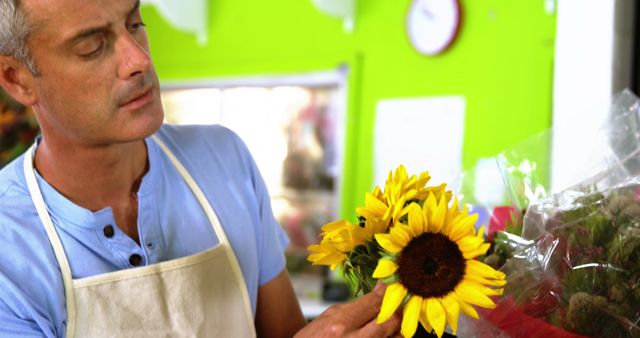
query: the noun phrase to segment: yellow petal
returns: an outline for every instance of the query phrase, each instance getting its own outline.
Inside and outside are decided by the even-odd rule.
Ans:
[[[380,311],[377,318],[377,323],[379,324],[383,323],[389,319],[394,313],[400,305],[404,299],[407,293],[407,289],[399,283],[394,283],[388,287],[385,293]]]
[[[464,277],[465,280],[467,280],[480,284],[495,286],[503,286],[507,284],[506,280],[502,279],[487,279],[477,274],[470,273],[466,273]]]
[[[465,236],[471,236],[475,234],[475,230],[473,226],[477,220],[479,214],[474,214],[472,215],[459,217],[456,222],[452,226],[449,236],[450,240],[456,241]]]
[[[421,173],[420,172],[418,180],[416,183],[416,185],[422,187],[426,185],[430,179],[431,177],[428,171],[426,171]]]
[[[432,219],[430,219],[430,230],[435,233],[442,231],[444,224],[446,220],[447,208],[447,202],[445,196],[442,196],[436,209],[432,214]]]
[[[386,259],[380,259],[376,268],[374,272],[373,273],[372,277],[377,279],[384,278],[391,276],[398,269],[398,265],[394,262],[390,260]]]
[[[414,186],[417,180],[417,179],[416,175],[412,175],[411,177],[402,184],[402,189],[405,190],[410,190],[411,187]]]
[[[460,299],[455,293],[451,293],[450,296],[455,299],[458,303],[460,307],[460,310],[468,316],[475,319],[479,319],[479,316],[477,312],[472,306],[465,302]]]
[[[458,216],[459,212],[458,201],[457,197],[456,197],[451,207],[452,208],[449,208],[447,212],[446,221],[442,231],[445,235],[449,235],[451,231],[453,223],[456,217]]]
[[[343,252],[341,253],[352,251],[359,244],[348,240],[344,240],[340,242],[333,243],[338,251]]]
[[[357,211],[360,214],[358,211],[361,210],[366,210],[369,215],[377,217],[382,217],[388,209],[388,206],[380,200],[374,195],[370,193],[366,193],[365,198],[365,208],[358,208]],[[361,214],[366,217],[368,215]]]
[[[392,215],[391,215],[394,221],[395,222],[396,222],[404,215],[403,211],[406,210],[404,206],[406,201],[406,198],[407,197],[403,196],[398,199],[398,200],[393,206],[393,211]]]
[[[382,248],[388,252],[393,253],[398,253],[402,251],[403,247],[399,246],[393,241],[392,242],[392,238],[390,234],[375,234],[375,238],[378,243]]]
[[[373,234],[382,233],[387,231],[387,224],[384,220],[380,219],[367,219],[365,227],[370,227]]]
[[[338,230],[338,231],[347,227],[350,223],[344,220],[340,220],[338,221],[332,222],[324,225],[320,228],[325,232],[332,232]]]
[[[442,336],[445,328],[446,321],[445,312],[440,301],[434,298],[429,298],[425,300],[427,303],[427,314],[429,322],[432,326],[437,336],[440,337]]]
[[[466,216],[464,216],[458,213],[452,218],[448,218],[447,223],[443,228],[442,233],[446,235],[450,238],[452,237],[453,230],[457,228],[458,224],[462,218]]]
[[[408,216],[408,220],[409,228],[413,237],[416,237],[420,235],[424,232],[424,226],[425,222],[424,217],[422,211],[420,207],[417,203],[412,203],[409,208]]]
[[[395,173],[395,177],[397,182],[399,182],[404,181],[408,179],[408,175],[405,167],[403,166],[405,165],[401,165],[396,169]]]
[[[318,244],[315,244],[308,246],[307,250],[314,252],[318,252],[323,251],[322,246]]]
[[[468,215],[468,204],[465,203],[463,207],[462,214],[466,216]]]
[[[457,197],[455,197],[453,202],[451,208],[449,208],[447,215],[447,219],[449,220],[453,220],[456,215],[460,213],[459,208],[459,202]]]
[[[496,279],[503,279],[507,276],[504,273],[496,270],[492,267],[482,262],[475,260],[470,260],[466,262],[466,267],[467,273],[479,275],[485,278]]]
[[[325,253],[318,253],[314,254],[310,254],[307,258],[308,261],[316,263],[315,262],[327,256],[329,254]]]
[[[405,193],[405,198],[406,200],[410,200],[414,199],[417,194],[417,190],[413,189],[411,189]]]
[[[495,289],[482,286],[480,288],[479,286],[479,291],[488,296],[498,296],[503,295],[504,291],[504,289],[503,288],[499,288]]]
[[[437,202],[436,198],[433,193],[430,193],[423,205],[423,213],[428,224],[428,229],[426,226],[424,230],[426,232],[434,232],[433,227],[431,223],[432,215],[435,211],[437,207]]]
[[[403,316],[401,327],[401,332],[404,337],[413,337],[417,329],[418,322],[421,308],[423,300],[421,296],[412,296],[404,307]]]
[[[346,260],[346,255],[339,253],[320,253],[316,254],[309,255],[308,260],[312,262],[314,266],[315,265],[330,265],[337,264],[341,263],[345,258]]]
[[[443,307],[446,315],[447,322],[451,328],[454,335],[456,334],[459,315],[460,310],[460,306],[456,300],[452,297],[446,296],[441,301]]]
[[[377,211],[372,209],[359,207],[361,208],[356,208],[356,213],[360,216],[364,217],[367,220],[375,218],[383,218],[384,214],[384,212],[383,211],[382,215],[378,215]]]
[[[427,312],[427,304],[426,300],[423,300],[422,307],[421,305],[420,319],[419,319],[421,324],[425,330],[426,332],[430,333],[434,330],[429,322]]]
[[[465,275],[463,279],[463,280],[466,284],[473,285],[474,288],[482,293],[487,296],[498,296],[503,294],[504,290],[501,288],[495,288],[497,289],[487,287],[480,282],[473,278],[475,276]]]
[[[483,307],[492,309],[496,307],[495,303],[488,297],[480,291],[477,284],[463,280],[456,287],[454,291],[455,294],[459,299],[471,304]]]
[[[375,186],[374,190],[372,191],[372,195],[373,195],[377,198],[382,201],[383,197],[383,194],[379,186]]]
[[[409,232],[409,229],[403,223],[397,223],[391,228],[389,233],[393,242],[400,247],[404,248],[412,238]]]
[[[463,253],[463,257],[468,260],[470,260],[479,256],[486,254],[490,247],[490,243],[487,243],[482,245],[477,249],[472,251],[464,252]]]
[[[485,226],[484,225],[479,228],[477,233],[477,237],[483,240],[484,240],[485,228]]]
[[[385,203],[384,203],[373,193],[366,193],[365,198],[365,205],[369,208],[379,211],[380,213],[384,213],[388,207]]]
[[[385,192],[386,190],[386,186],[390,184],[392,182],[393,176],[393,171],[390,171],[385,182]]]
[[[363,244],[367,241],[368,234],[367,231],[369,229],[363,228],[358,227],[360,226],[356,226],[354,227],[349,229],[348,233],[349,233],[350,238],[347,238],[347,242],[348,242],[352,243],[354,247]],[[350,251],[352,250],[347,250]]]
[[[466,252],[472,251],[478,249],[481,245],[485,243],[484,240],[474,236],[467,236],[455,241],[458,246],[458,247],[463,253]]]
[[[404,207],[402,209],[399,213],[400,216],[397,218],[399,219],[403,216],[408,214],[409,211],[412,204],[415,204],[415,202],[412,202],[410,203]]]
[[[383,220],[387,223],[389,223],[390,222],[392,217],[393,217],[393,208],[394,207],[390,206],[385,213],[383,217]]]

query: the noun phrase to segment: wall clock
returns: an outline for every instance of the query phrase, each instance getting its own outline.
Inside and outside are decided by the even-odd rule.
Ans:
[[[461,9],[459,0],[413,0],[411,4],[406,18],[407,32],[411,45],[420,53],[426,55],[436,55],[446,50],[453,42],[457,36],[461,20]]]

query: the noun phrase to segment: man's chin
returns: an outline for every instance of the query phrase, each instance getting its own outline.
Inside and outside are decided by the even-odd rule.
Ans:
[[[159,130],[163,123],[164,114],[161,109],[160,111],[153,114],[145,114],[134,118],[134,121],[129,121],[126,126],[122,129],[123,141],[133,141],[142,140],[152,135]]]
[[[154,118],[144,125],[141,125],[139,129],[140,130],[142,134],[142,138],[144,138],[148,137],[152,135],[159,130],[162,125],[164,121],[164,119],[163,121],[164,116],[163,112],[159,112],[159,116],[154,116]]]

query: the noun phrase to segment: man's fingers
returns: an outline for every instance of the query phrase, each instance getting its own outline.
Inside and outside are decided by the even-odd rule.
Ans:
[[[401,325],[401,316],[397,313],[388,319],[388,320],[381,324],[377,324],[375,319],[372,320],[363,327],[358,333],[357,337],[368,338],[379,338],[396,337],[399,333]]]
[[[352,320],[355,327],[359,327],[363,326],[372,320],[376,318],[381,309],[382,301],[386,288],[385,284],[379,283],[373,291],[344,306],[349,308],[349,312],[352,316]]]
[[[377,324],[376,321],[381,308],[383,298],[387,287],[379,283],[372,292],[350,303],[335,305],[331,307],[301,330],[296,336],[300,338],[307,337],[330,337],[379,338],[395,337],[399,333],[401,324],[401,310],[396,311],[394,315],[382,324]]]

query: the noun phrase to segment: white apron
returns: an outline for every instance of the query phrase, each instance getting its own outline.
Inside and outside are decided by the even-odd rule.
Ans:
[[[239,264],[215,212],[194,180],[182,165],[162,142],[154,137],[156,142],[169,158],[194,194],[211,223],[220,243],[210,250],[190,256],[147,266],[122,270],[115,272],[74,280],[62,245],[49,215],[35,176],[33,161],[35,144],[27,152],[24,158],[24,171],[32,199],[49,238],[61,270],[65,289],[67,313],[66,337],[225,337],[239,338],[256,336],[251,306],[247,289]]]

